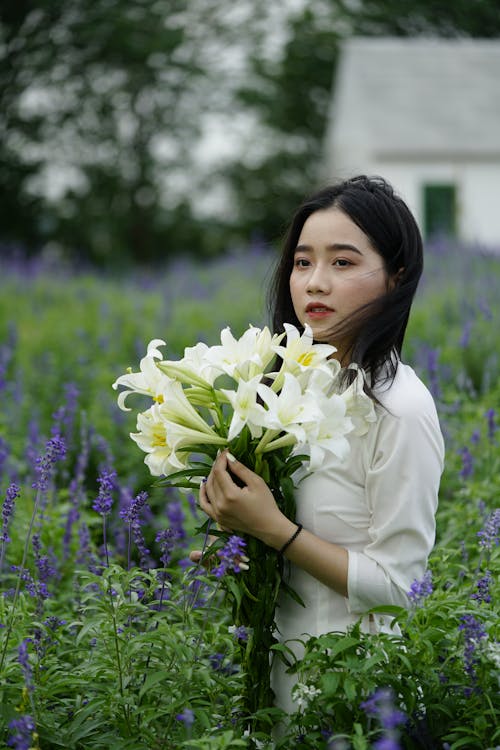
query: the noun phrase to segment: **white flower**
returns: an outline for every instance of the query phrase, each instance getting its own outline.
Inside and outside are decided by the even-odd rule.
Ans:
[[[260,374],[248,381],[239,380],[237,391],[231,390],[221,389],[221,391],[227,398],[233,409],[233,414],[230,425],[228,435],[229,442],[239,435],[245,425],[247,424],[253,438],[257,438],[261,436],[262,432],[262,424],[265,414],[263,407],[257,403],[257,389],[261,380]]]
[[[341,395],[346,405],[347,411],[353,422],[353,434],[359,436],[365,435],[368,431],[371,423],[376,422],[376,415],[373,402],[363,390],[364,374],[362,370],[351,364],[351,369],[357,369],[356,379],[353,382]]]
[[[353,423],[346,409],[346,403],[340,395],[334,394],[327,396],[317,391],[314,395],[322,414],[321,418],[315,423],[306,425],[306,442],[302,445],[298,445],[294,452],[309,455],[309,471],[315,471],[323,465],[325,458],[325,454],[330,453],[342,460],[346,458],[350,449],[350,445],[346,435],[353,431]]]
[[[118,398],[118,406],[125,411],[132,410],[124,404],[126,399],[131,393],[137,393],[149,396],[158,403],[163,403],[165,392],[171,380],[164,374],[158,370],[156,360],[161,359],[162,355],[157,347],[165,344],[164,340],[154,339],[148,344],[146,356],[140,360],[140,372],[129,372],[125,375],[121,376],[114,382],[112,386],[115,391],[119,386],[123,386],[127,389],[119,393]]]
[[[175,451],[180,450],[188,446],[201,445],[216,445],[225,446],[227,443],[227,439],[218,435],[212,429],[204,430],[199,430],[179,423],[166,420],[166,427],[168,431],[169,439]]]
[[[161,405],[155,404],[148,410],[138,414],[137,423],[137,433],[131,433],[131,437],[143,451],[147,453],[144,461],[153,476],[167,475],[186,466],[186,457],[178,455],[173,448],[165,421],[161,414]]]
[[[311,328],[307,324],[301,336],[296,327],[290,324],[283,324],[286,331],[286,346],[278,345],[273,346],[274,351],[283,361],[282,372],[290,372],[295,375],[308,374],[313,370],[323,369],[329,377],[332,377],[332,367],[337,371],[340,367],[339,362],[330,364],[328,360],[336,350],[334,346],[323,344],[314,344]]]
[[[291,373],[285,372],[283,376],[283,386],[278,395],[269,387],[263,384],[258,386],[258,393],[268,408],[264,413],[264,426],[273,430],[284,431],[295,436],[297,441],[303,442],[306,434],[304,424],[317,421],[322,415],[314,395],[308,392],[303,393],[299,381]]]
[[[161,406],[161,412],[163,420],[209,435],[215,435],[213,428],[208,424],[190,402],[187,398],[181,383],[175,381],[171,381],[165,396],[164,402]]]
[[[261,329],[250,326],[239,339],[235,339],[229,327],[222,330],[221,335],[221,345],[211,347],[206,353],[206,362],[221,372],[225,373],[237,380],[243,379],[247,380],[252,378],[258,374],[262,374],[274,356],[275,347],[282,337],[277,335],[272,336],[268,328]]]
[[[212,387],[215,380],[219,373],[206,359],[209,348],[205,343],[199,342],[195,346],[185,348],[183,358],[177,361],[171,360],[164,360],[157,365],[160,370],[169,376],[178,380],[183,383],[194,385],[204,388],[208,388]]]
[[[292,697],[300,709],[304,708],[311,700],[320,695],[322,691],[318,688],[298,682],[292,689]]]
[[[496,668],[496,669],[500,670],[500,642],[493,642],[489,641],[483,649],[483,652],[488,660],[492,662]]]

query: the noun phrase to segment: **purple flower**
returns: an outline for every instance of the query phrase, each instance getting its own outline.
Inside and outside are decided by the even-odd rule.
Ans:
[[[160,561],[164,567],[168,567],[170,563],[172,552],[175,547],[178,537],[178,532],[175,530],[170,528],[158,532],[156,536],[155,541],[159,544],[160,550]]]
[[[487,603],[491,601],[491,597],[489,589],[492,579],[491,571],[487,570],[484,575],[476,582],[477,593],[472,594],[471,598],[481,602]]]
[[[72,382],[64,386],[66,401],[52,416],[54,422],[51,431],[53,435],[59,435],[64,433],[69,439],[73,431],[74,420],[78,405],[78,400],[79,392],[77,387]]]
[[[92,506],[95,511],[104,517],[110,513],[111,511],[113,500],[112,493],[115,488],[115,484],[116,472],[105,469],[102,469],[98,477],[99,491],[98,496]]]
[[[0,436],[0,480],[2,476],[5,468],[5,467],[9,454],[9,447],[6,441]]]
[[[142,491],[132,500],[127,508],[120,510],[119,516],[128,523],[133,524],[138,521],[142,509],[146,506],[146,502],[148,498],[148,492]]]
[[[469,320],[465,322],[463,329],[461,337],[459,341],[459,345],[462,349],[468,346],[470,339],[470,335],[472,327],[472,322]]]
[[[427,352],[427,367],[429,378],[429,388],[433,396],[436,400],[440,398],[441,394],[441,390],[439,382],[439,350],[435,349],[429,348]]]
[[[129,524],[129,528],[135,543],[140,553],[140,561],[141,567],[148,567],[148,558],[150,554],[150,550],[146,546],[143,533],[142,535],[140,514],[143,509],[148,508],[147,502],[148,496],[148,492],[142,491],[132,500],[128,508],[122,509],[118,515]]]
[[[500,517],[500,508],[496,508],[489,516],[482,530],[478,532],[479,542],[479,546],[483,549],[490,550],[499,543]]]
[[[478,642],[482,639],[487,637],[487,633],[482,624],[472,615],[465,615],[460,618],[459,630],[463,631],[464,639],[464,666],[465,670],[473,681],[475,678],[475,665],[477,661],[475,653]]]
[[[461,455],[462,461],[462,467],[458,475],[463,479],[467,479],[473,474],[474,468],[474,462],[473,457],[469,450],[470,449],[466,446],[459,451],[459,455]]]
[[[470,441],[474,446],[479,444],[481,438],[481,434],[479,430],[474,430],[471,436]]]
[[[496,413],[494,409],[490,408],[485,414],[487,419],[488,429],[488,438],[490,442],[494,442],[495,433],[498,428],[495,422]]]
[[[25,638],[18,647],[18,659],[24,678],[26,687],[31,693],[34,689],[32,669],[29,661],[28,644],[32,639]]]
[[[8,535],[8,528],[15,506],[15,501],[20,495],[20,489],[17,484],[11,483],[6,491],[5,499],[2,508],[2,529],[0,533],[0,542],[7,543],[11,541]]]
[[[250,634],[250,630],[244,626],[229,626],[229,632],[233,635],[236,640],[243,642],[247,642]]]
[[[194,713],[190,708],[185,708],[181,713],[177,714],[175,718],[179,721],[183,722],[187,727],[191,727],[193,725],[195,718]]]
[[[12,566],[11,569],[19,573],[21,580],[25,582],[25,588],[29,595],[34,598],[38,597],[41,600],[48,599],[50,595],[46,583],[34,580],[28,569],[22,569],[18,566]]]
[[[421,580],[414,580],[408,593],[408,597],[413,605],[417,606],[428,596],[433,592],[432,579],[432,574],[430,570],[427,570]]]
[[[241,570],[241,558],[244,553],[246,542],[240,537],[236,535],[231,535],[224,546],[216,552],[221,560],[220,564],[213,569],[212,571],[216,578],[222,578],[230,569],[238,574]]]
[[[228,675],[236,673],[236,668],[228,661],[223,653],[215,653],[209,656],[209,660],[211,668],[216,672]]]
[[[166,505],[166,514],[172,529],[177,532],[179,540],[183,540],[181,546],[185,546],[183,541],[186,537],[186,532],[184,528],[185,515],[182,509],[182,504],[178,501],[172,501]]]
[[[58,578],[60,577],[54,563],[56,562],[53,556],[51,561],[48,555],[41,555],[41,543],[39,534],[34,534],[32,538],[32,544],[35,558],[35,562],[38,572],[39,581],[46,582],[53,578]]]
[[[46,451],[44,455],[37,458],[35,462],[35,470],[37,478],[33,484],[33,488],[38,490],[43,493],[48,489],[48,485],[53,473],[53,468],[56,463],[64,459],[66,455],[66,445],[64,439],[59,436],[54,436],[46,442]]]
[[[406,722],[406,714],[394,707],[394,694],[391,688],[379,688],[364,702],[360,704],[367,715],[379,719],[381,726],[385,729],[393,729]]]
[[[192,493],[189,493],[187,497],[189,506],[191,513],[196,520],[198,517],[198,512],[197,501],[195,497]]]
[[[401,750],[401,746],[397,739],[388,735],[383,737],[376,741],[373,745],[373,750]]]
[[[15,719],[10,722],[8,727],[11,732],[11,734],[7,742],[8,747],[14,748],[14,750],[30,750],[33,745],[33,737],[36,727],[34,720],[30,715],[22,715],[19,719]]]

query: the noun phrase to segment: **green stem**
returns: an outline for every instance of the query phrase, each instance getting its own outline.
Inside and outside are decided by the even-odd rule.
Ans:
[[[19,569],[15,591],[13,599],[12,607],[6,631],[4,645],[0,661],[0,672],[3,670],[9,641],[13,626],[14,618],[20,591],[21,581],[27,558],[29,545],[41,495],[40,489],[37,489],[34,506],[25,542],[22,559]]]
[[[255,453],[257,454],[265,452],[266,448],[275,437],[279,434],[280,430],[267,429],[255,449]]]
[[[112,593],[111,581],[108,578],[108,595],[110,600],[115,650],[118,673],[118,682],[120,695],[123,702],[125,695],[123,680],[123,673],[118,636],[118,629],[116,619],[115,606]],[[130,736],[132,734],[132,730],[130,724],[128,712],[125,706],[122,703],[122,709],[126,726]]]

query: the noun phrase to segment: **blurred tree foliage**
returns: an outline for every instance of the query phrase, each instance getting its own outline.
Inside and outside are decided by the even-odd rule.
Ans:
[[[198,82],[205,77],[202,55],[206,33],[201,12],[191,24],[190,0],[66,0],[62,4],[46,0],[2,0],[0,15],[0,172],[2,240],[22,244],[35,253],[41,246],[68,249],[87,260],[98,263],[152,262],[168,253],[168,248],[196,247],[202,229],[191,221],[191,211],[184,195],[178,195],[177,184],[189,170],[191,146],[198,134],[197,118],[191,107]]]
[[[293,206],[316,181],[339,43],[347,35],[443,35],[500,36],[500,11],[496,0],[310,0],[283,13],[283,27],[273,28],[270,5],[262,0],[67,0],[63,4],[45,0],[1,0],[0,11],[0,237],[4,248],[19,244],[34,254],[42,248],[66,251],[97,264],[158,263],[172,252],[192,252],[207,256],[219,252],[236,240],[247,241],[254,234],[273,241],[281,232]],[[249,113],[255,123],[237,157],[212,165],[210,175],[198,178],[196,159],[204,115],[212,110],[230,117],[237,112]],[[231,198],[232,210],[209,218],[198,210],[199,194],[214,192],[217,181]],[[232,61],[223,51],[241,48],[244,64]],[[271,55],[267,42],[280,37]]]
[[[259,227],[263,235],[271,238],[279,236],[294,207],[317,186],[321,168],[323,141],[332,93],[331,88],[341,40],[349,36],[387,36],[500,37],[500,4],[497,0],[366,0],[313,0],[288,19],[288,39],[280,59],[264,61],[259,56],[252,59],[252,84],[239,90],[239,99],[243,107],[255,109],[268,129],[268,141],[272,145],[264,159],[230,166],[228,174],[233,185],[243,228]]]

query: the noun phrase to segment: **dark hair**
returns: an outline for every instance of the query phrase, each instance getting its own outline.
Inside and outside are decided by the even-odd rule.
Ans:
[[[283,250],[274,274],[268,297],[272,323],[275,332],[282,332],[284,323],[291,323],[303,330],[293,308],[289,285],[294,259],[294,255],[302,228],[308,217],[316,211],[335,207],[344,212],[368,237],[373,247],[382,257],[387,274],[396,278],[396,283],[382,296],[360,308],[332,331],[331,341],[335,343],[335,335],[348,336],[352,343],[349,353],[350,361],[355,362],[370,373],[370,385],[393,380],[402,346],[412,303],[423,268],[423,251],[421,234],[415,219],[406,204],[383,178],[361,175],[326,187],[305,200],[296,211],[284,240]]]

